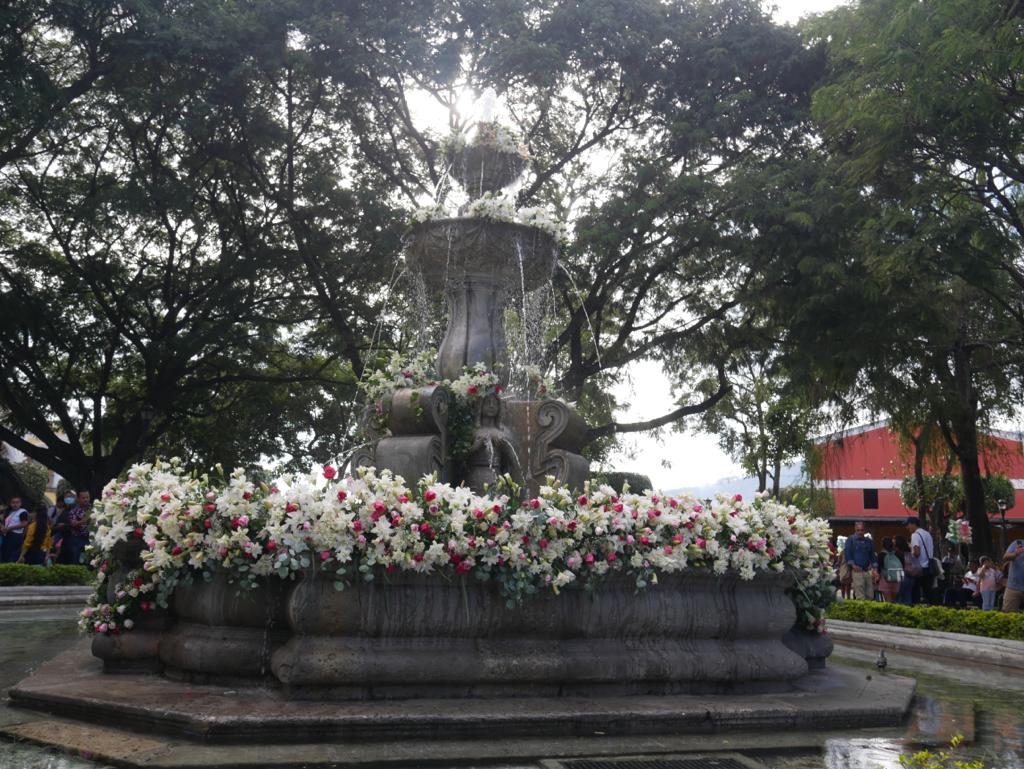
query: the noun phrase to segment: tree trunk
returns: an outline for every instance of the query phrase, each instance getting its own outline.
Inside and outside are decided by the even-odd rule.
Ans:
[[[777,499],[779,498],[781,482],[780,480],[782,461],[781,455],[777,454],[774,460],[774,470],[772,486],[772,494],[773,498]]]
[[[911,438],[915,450],[914,463],[914,475],[918,496],[917,515],[922,520],[926,520],[927,504],[925,497],[924,475],[925,443],[927,427],[922,427],[920,432]]]
[[[991,552],[992,539],[990,524],[985,506],[985,495],[978,455],[976,430],[968,436],[957,441],[962,449],[957,453],[960,460],[961,476],[965,494],[965,508],[972,531],[971,555],[974,559]]]
[[[948,428],[943,428],[944,437],[959,461],[965,496],[965,510],[972,532],[971,556],[975,558],[991,553],[992,545],[991,528],[986,509],[978,452],[978,397],[974,386],[971,353],[960,340],[955,344],[953,359],[954,366],[953,370],[958,402]]]

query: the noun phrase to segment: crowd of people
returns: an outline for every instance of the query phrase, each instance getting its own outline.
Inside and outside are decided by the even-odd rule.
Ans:
[[[939,558],[932,535],[920,526],[920,518],[913,516],[906,520],[907,536],[883,537],[880,551],[867,532],[864,522],[855,522],[853,533],[837,553],[836,568],[837,585],[842,597],[863,600],[878,600],[908,605],[919,604],[940,605],[965,608],[973,606],[985,610],[1021,611],[1024,607],[1024,540],[1014,540],[996,563],[989,555],[965,562],[958,547],[946,547]]]
[[[65,564],[80,564],[89,538],[89,529],[91,502],[90,491],[77,491],[68,489],[59,495],[54,506],[43,500],[26,508],[20,496],[11,497],[2,516],[3,523],[0,527],[0,560],[4,563],[22,563],[34,565]]]

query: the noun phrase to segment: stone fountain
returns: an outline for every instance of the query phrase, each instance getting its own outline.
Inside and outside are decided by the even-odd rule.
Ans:
[[[760,573],[753,579],[692,569],[668,576],[639,593],[633,580],[612,574],[594,593],[571,589],[518,606],[505,604],[492,584],[464,576],[402,573],[337,591],[324,573],[311,568],[294,582],[274,578],[244,594],[220,577],[177,588],[170,609],[133,633],[93,638],[91,660],[84,648],[65,653],[10,691],[13,704],[116,730],[122,741],[132,730],[171,737],[148,754],[108,756],[121,765],[189,765],[183,753],[202,743],[201,765],[293,766],[296,758],[281,746],[297,742],[312,763],[336,760],[340,749],[365,762],[393,760],[407,739],[431,742],[408,755],[413,766],[424,756],[444,760],[662,752],[686,745],[685,738],[725,731],[843,729],[899,723],[911,703],[914,682],[891,676],[869,677],[823,665],[832,644],[790,637],[797,611],[786,591],[795,581],[792,573]],[[453,379],[477,363],[504,376],[504,396],[482,398],[474,415],[472,446],[462,462],[453,462],[447,426],[452,395],[440,386],[400,389],[379,404],[382,429],[354,464],[373,464],[414,480],[427,473],[480,491],[508,472],[530,493],[548,475],[573,488],[587,479],[588,466],[580,451],[587,426],[577,413],[560,401],[532,399],[509,381],[503,310],[509,298],[549,280],[556,259],[557,242],[542,229],[487,218],[465,216],[426,222],[411,229],[406,257],[433,291],[445,293],[449,324],[436,361],[440,378]],[[456,153],[455,172],[472,199],[506,188],[524,170],[520,155],[473,143]],[[51,743],[72,732],[6,726],[9,735]],[[84,727],[84,747],[96,753],[96,727]],[[135,565],[135,552],[124,554],[126,568]]]
[[[354,458],[354,464],[389,469],[410,481],[435,472],[441,480],[470,486],[480,493],[500,475],[509,474],[527,494],[533,494],[548,475],[568,487],[579,488],[588,477],[589,465],[581,453],[587,425],[569,405],[555,399],[533,400],[509,381],[509,360],[503,312],[509,301],[550,281],[559,248],[553,235],[538,227],[480,216],[462,216],[428,221],[412,227],[406,246],[407,262],[433,294],[444,294],[448,313],[447,329],[439,348],[436,366],[440,380],[455,380],[476,363],[498,374],[505,389],[503,397],[489,396],[478,405],[470,454],[460,462],[453,462],[446,425],[449,394],[440,386],[400,390],[377,405],[386,430],[373,436],[373,443]],[[478,139],[453,151],[453,173],[471,200],[462,208],[469,211],[473,201],[501,192],[515,183],[524,171],[525,159],[519,152]]]

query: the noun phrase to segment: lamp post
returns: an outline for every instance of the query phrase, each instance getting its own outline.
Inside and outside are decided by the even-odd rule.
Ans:
[[[1006,552],[1005,532],[1006,528],[1006,521],[1005,517],[1007,508],[1007,504],[1006,500],[1000,499],[997,503],[1000,513],[1000,529],[999,533],[1000,549],[1000,555]]]

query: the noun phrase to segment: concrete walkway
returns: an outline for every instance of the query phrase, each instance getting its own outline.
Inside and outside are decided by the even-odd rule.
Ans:
[[[93,588],[88,586],[20,586],[14,587],[6,586],[0,588],[0,611],[44,608],[55,607],[71,607],[75,608],[83,606],[88,598],[93,593]]]

